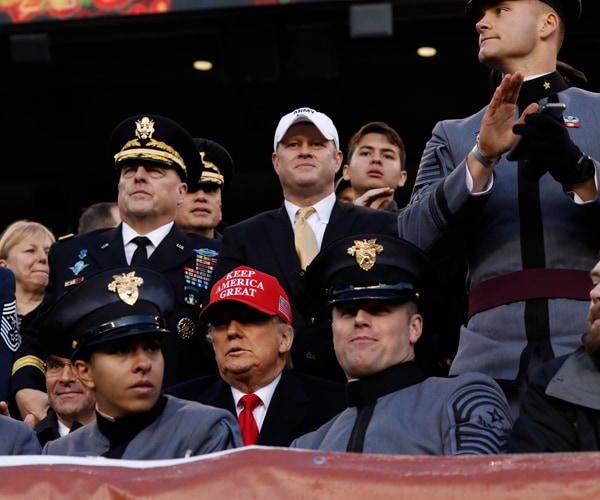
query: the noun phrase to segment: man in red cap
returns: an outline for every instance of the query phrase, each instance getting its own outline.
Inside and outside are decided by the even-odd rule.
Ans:
[[[227,227],[223,232],[222,248],[213,276],[213,283],[238,266],[248,266],[276,277],[290,298],[293,311],[293,324],[296,336],[293,348],[294,369],[315,375],[341,381],[344,377],[333,352],[330,323],[326,317],[314,314],[310,298],[304,291],[304,278],[306,266],[319,249],[338,238],[365,230],[397,235],[396,214],[338,201],[335,194],[335,177],[342,164],[343,154],[340,148],[339,135],[333,122],[326,114],[304,106],[286,114],[280,119],[273,140],[272,165],[281,185],[284,201],[279,209],[269,210]]]
[[[212,286],[210,302],[201,312],[201,319],[208,323],[208,337],[213,346],[220,375],[202,377],[165,390],[169,394],[227,409],[239,418],[245,445],[287,446],[297,437],[315,429],[344,409],[345,405],[343,384],[305,374],[288,369],[294,334],[292,323],[292,309],[287,295],[275,277],[241,265],[230,272]],[[244,411],[253,414],[248,425],[253,432],[247,431]],[[245,400],[254,399],[254,409],[244,409]]]

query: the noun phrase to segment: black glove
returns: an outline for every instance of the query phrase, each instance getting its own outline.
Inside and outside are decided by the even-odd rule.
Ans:
[[[525,117],[525,123],[513,126],[513,133],[523,136],[524,145],[524,158],[528,161],[523,170],[524,174],[531,178],[539,178],[546,170],[561,184],[566,188],[583,182],[591,178],[595,171],[593,163],[579,148],[571,139],[562,119],[557,119],[545,114],[533,113]]]

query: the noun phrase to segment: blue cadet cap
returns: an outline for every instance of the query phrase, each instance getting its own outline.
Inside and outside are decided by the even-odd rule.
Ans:
[[[161,337],[171,333],[165,326],[164,316],[174,309],[175,301],[175,293],[172,285],[162,274],[150,268],[129,266],[102,271],[86,279],[63,295],[42,318],[40,325],[40,336],[43,340],[45,352],[74,360],[84,358],[100,346],[119,339],[145,334],[156,334]]]
[[[203,167],[192,137],[183,127],[174,121],[164,116],[149,114],[142,114],[130,117],[124,120],[114,129],[109,142],[109,151],[114,160],[116,169],[120,170],[123,164],[135,162],[149,162],[175,169],[183,181],[194,186],[200,177]]]
[[[572,25],[578,20],[581,15],[582,9],[582,4],[581,0],[539,0],[551,6],[564,21],[566,25]],[[493,5],[500,2],[497,0],[468,0],[465,9],[467,15],[477,18],[479,15],[479,10],[482,5]]]
[[[398,237],[376,233],[367,233],[348,236],[337,240],[321,250],[306,270],[306,284],[311,291],[324,299],[330,305],[357,300],[392,300],[417,302],[432,272],[432,263],[422,251],[412,244]]]
[[[200,187],[208,185],[214,185],[223,189],[229,186],[234,170],[233,160],[229,152],[221,145],[214,141],[204,138],[193,138],[194,142],[198,151],[203,168],[202,172],[199,179],[195,185],[188,187],[188,192],[195,192]]]

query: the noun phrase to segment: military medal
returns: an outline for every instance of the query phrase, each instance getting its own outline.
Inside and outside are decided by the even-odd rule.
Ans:
[[[180,337],[185,340],[191,338],[194,334],[195,326],[193,321],[189,318],[185,317],[180,319],[177,324],[177,332]]]
[[[579,128],[580,124],[579,118],[571,115],[567,115],[569,116],[563,116],[564,123],[566,127],[571,128]]]

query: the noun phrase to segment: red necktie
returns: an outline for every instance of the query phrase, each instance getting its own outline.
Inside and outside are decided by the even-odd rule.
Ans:
[[[243,441],[245,446],[252,445],[256,443],[259,433],[257,425],[253,415],[253,410],[262,402],[260,398],[254,394],[246,394],[240,399],[243,408],[239,415],[238,419],[241,430]]]

